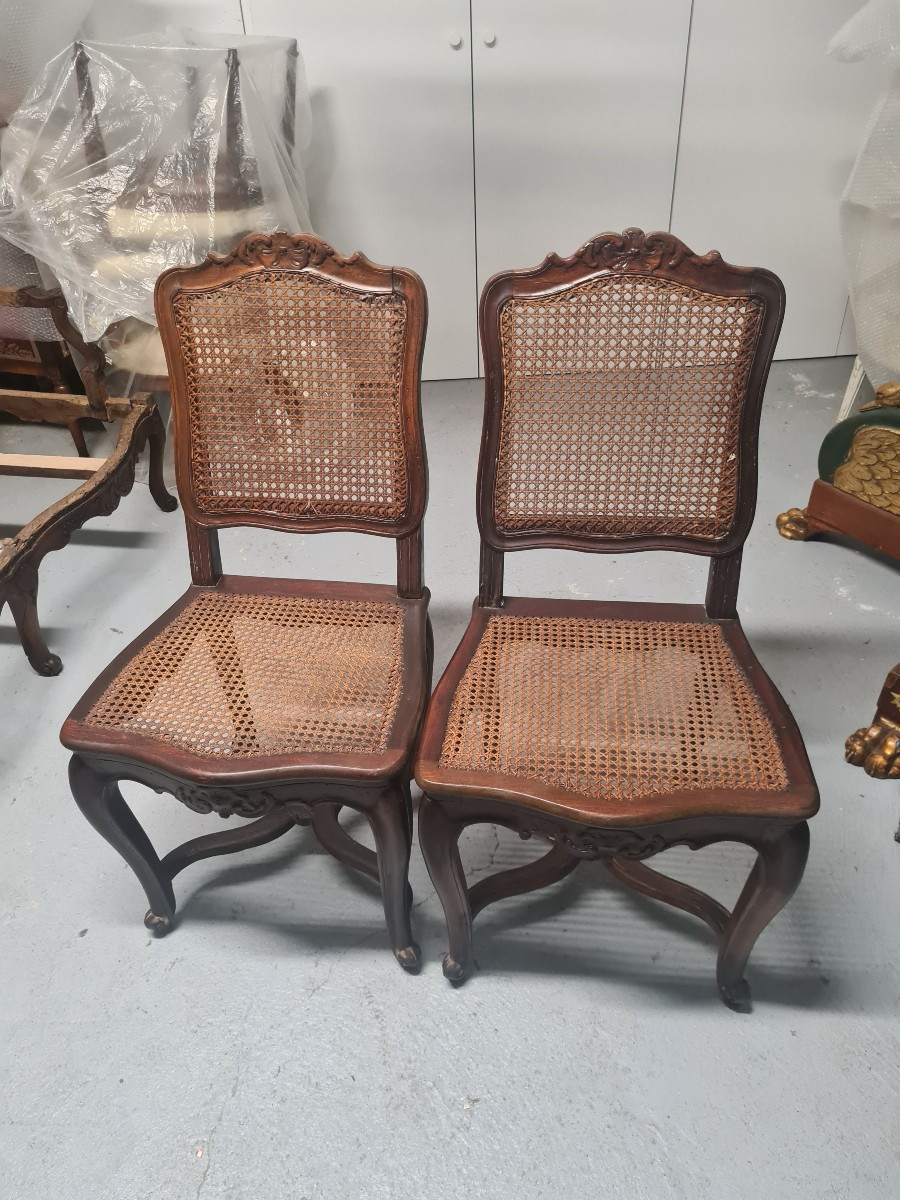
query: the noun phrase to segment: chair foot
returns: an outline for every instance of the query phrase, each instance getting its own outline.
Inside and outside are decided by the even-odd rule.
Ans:
[[[794,894],[802,878],[809,852],[809,832],[807,823],[802,821],[774,839],[762,842],[757,847],[758,857],[723,934],[718,958],[717,977],[719,992],[727,1006],[749,1012],[750,1002],[750,989],[744,977],[747,962],[760,934]]]
[[[447,923],[450,947],[443,961],[443,971],[446,978],[455,983],[461,983],[469,976],[473,965],[472,942],[472,916],[469,894],[457,844],[465,823],[450,818],[439,800],[425,795],[419,804],[419,840],[428,871],[442,905]]]
[[[442,963],[443,976],[450,982],[455,985],[462,984],[471,975],[471,960],[466,964],[460,963],[449,954],[445,954]]]
[[[176,905],[171,881],[149,839],[122,796],[116,780],[100,774],[78,755],[73,755],[69,767],[70,786],[76,803],[88,821],[131,867],[144,889],[149,905],[149,911],[144,921],[148,928],[162,929],[172,923],[175,915]],[[153,924],[147,924],[152,916]]]
[[[394,953],[397,960],[403,969],[410,973],[416,973],[420,969],[421,963],[421,950],[417,943],[413,943],[401,949],[395,949]]]
[[[742,979],[735,984],[727,986],[719,985],[720,996],[726,1006],[736,1012],[749,1013],[752,1009],[752,1005],[750,988],[746,979]]]
[[[165,916],[160,916],[148,909],[144,917],[144,923],[145,927],[159,937],[163,936],[171,930],[172,922],[170,918]]]

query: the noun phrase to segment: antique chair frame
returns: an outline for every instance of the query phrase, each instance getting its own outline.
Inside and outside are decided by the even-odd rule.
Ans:
[[[0,454],[0,476],[28,476],[84,480],[81,485],[37,515],[11,538],[0,542],[0,610],[6,603],[12,612],[25,654],[36,673],[51,677],[62,671],[62,660],[48,649],[40,627],[37,605],[39,567],[46,554],[67,544],[72,534],[91,518],[111,514],[133,486],[137,460],[145,446],[149,445],[149,491],[160,510],[173,512],[178,502],[164,487],[165,426],[150,395],[141,392],[129,399],[110,397],[105,383],[103,354],[97,345],[86,343],[70,320],[62,292],[31,287],[15,289],[0,287],[0,306],[47,310],[59,333],[72,350],[85,390],[85,395],[8,390],[0,390],[0,410],[27,422],[66,424],[75,437],[80,456]],[[86,457],[79,421],[86,416],[107,423],[120,422],[116,446],[107,458]]]
[[[709,925],[719,942],[718,987],[726,1005],[746,1010],[750,997],[743,970],[760,932],[792,896],[803,874],[810,840],[806,820],[818,810],[818,797],[803,743],[788,707],[756,659],[742,631],[736,607],[742,548],[752,522],[756,501],[758,427],[764,388],[783,314],[785,292],[772,273],[727,265],[715,251],[700,258],[672,235],[629,229],[624,234],[602,233],[566,260],[552,254],[538,268],[496,274],[485,286],[479,311],[485,370],[485,416],[479,468],[477,516],[481,537],[480,591],[469,626],[431,700],[416,761],[416,778],[423,791],[419,820],[420,844],[447,919],[450,946],[442,967],[450,982],[461,983],[473,969],[472,920],[487,904],[560,881],[584,860],[597,859],[627,887],[697,915]],[[622,273],[651,276],[722,297],[757,297],[765,306],[741,412],[736,512],[728,534],[716,541],[684,536],[600,536],[577,531],[499,530],[493,506],[505,377],[500,338],[500,312],[510,297],[538,298],[560,293],[579,283]],[[578,796],[533,780],[443,768],[439,764],[452,699],[490,619],[501,613],[514,615],[709,622],[718,625],[776,728],[790,789],[789,797],[761,793],[688,791],[620,804],[604,802],[604,813],[579,808]],[[541,546],[605,554],[670,549],[711,558],[705,606],[508,599],[503,594],[504,554]],[[732,914],[698,889],[649,869],[640,861],[678,844],[697,849],[721,841],[744,842],[757,852],[756,863]],[[529,839],[534,833],[550,840],[552,848],[534,863],[500,872],[468,888],[458,849],[458,839],[465,826],[485,822],[502,825]]]
[[[75,708],[62,730],[62,743],[74,751],[69,773],[73,795],[86,818],[131,866],[146,891],[150,907],[144,924],[161,935],[169,930],[176,914],[172,880],[182,869],[198,860],[268,843],[297,825],[311,825],[321,844],[337,859],[380,882],[390,941],[401,967],[415,971],[421,958],[410,929],[411,892],[407,881],[412,829],[410,790],[412,753],[430,689],[433,643],[422,571],[422,524],[427,498],[427,473],[421,415],[420,379],[427,315],[426,293],[420,278],[409,270],[377,266],[358,253],[346,259],[313,235],[277,233],[246,236],[229,256],[210,255],[203,265],[164,272],[157,285],[156,304],[172,385],[177,478],[184,512],[193,584],[185,595],[107,668]],[[407,509],[400,520],[349,514],[318,516],[314,508],[293,513],[246,510],[203,511],[193,486],[187,379],[174,316],[174,303],[179,294],[213,291],[270,270],[320,278],[358,297],[396,296],[406,304],[406,325],[399,399],[408,483]],[[196,755],[123,732],[93,728],[82,723],[96,699],[125,664],[200,593],[247,593],[389,602],[402,609],[405,647],[400,698],[387,748],[383,753],[316,753],[199,760]],[[217,530],[238,525],[297,533],[352,531],[392,538],[397,542],[397,587],[223,575]],[[255,818],[247,828],[193,839],[160,859],[122,797],[117,784],[126,778],[169,793],[196,812]],[[376,853],[350,838],[337,819],[342,805],[362,813],[373,830]]]

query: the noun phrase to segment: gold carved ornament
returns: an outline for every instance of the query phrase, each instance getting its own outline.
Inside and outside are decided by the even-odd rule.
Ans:
[[[833,486],[878,508],[900,516],[900,430],[876,426],[866,426],[855,432],[847,459],[834,473]]]

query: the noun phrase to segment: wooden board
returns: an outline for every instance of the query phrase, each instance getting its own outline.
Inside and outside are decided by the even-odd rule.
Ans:
[[[82,479],[88,479],[104,466],[107,459],[66,456],[35,455],[2,453],[0,457],[0,476],[25,476]]]

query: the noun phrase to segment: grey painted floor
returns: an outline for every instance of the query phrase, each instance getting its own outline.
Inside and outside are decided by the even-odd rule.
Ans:
[[[764,414],[760,506],[746,556],[741,610],[751,641],[798,716],[824,796],[804,884],[759,942],[749,973],[756,1003],[752,1016],[733,1015],[716,998],[712,941],[703,924],[627,895],[590,865],[549,892],[497,905],[477,922],[478,975],[456,992],[441,978],[442,917],[417,851],[414,857],[415,921],[427,964],[418,978],[404,976],[389,953],[376,892],[316,849],[306,830],[238,859],[201,863],[176,881],[183,922],[166,940],[152,940],[142,928],[143,897],[127,868],[87,825],[69,797],[57,730],[71,705],[101,666],[185,589],[189,575],[180,517],[158,513],[143,487],[45,561],[40,605],[51,643],[67,666],[55,681],[30,673],[5,614],[0,625],[0,769],[0,1195],[18,1200],[282,1200],[605,1197],[854,1200],[900,1196],[900,846],[893,841],[900,791],[842,763],[843,738],[870,718],[884,673],[900,656],[897,568],[837,543],[789,544],[774,533],[775,514],[807,498],[820,440],[836,411],[850,365],[847,359],[775,365]],[[478,383],[426,385],[425,402],[432,482],[426,546],[440,670],[464,627],[477,582],[473,487],[480,418]],[[672,556],[596,557],[547,552],[510,559],[508,591],[567,596],[697,599],[703,592],[702,563]],[[291,538],[233,533],[223,539],[226,565],[239,572],[390,580],[391,545],[357,537]],[[666,855],[670,870],[732,902],[750,863],[747,851],[723,848]],[[211,826],[170,800],[130,787],[137,813],[162,849]],[[484,826],[464,847],[472,877],[534,855],[531,846]],[[4,481],[3,525],[19,522],[64,485]]]

